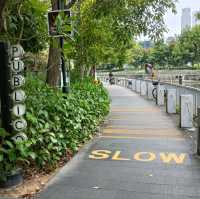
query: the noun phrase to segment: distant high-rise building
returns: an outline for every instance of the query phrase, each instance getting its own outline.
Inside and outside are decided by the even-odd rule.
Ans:
[[[200,12],[200,11],[195,11],[192,13],[192,26],[194,26],[200,24],[200,20],[198,20],[196,15],[197,15],[198,12]]]
[[[170,36],[170,38],[169,36],[166,40],[166,43],[169,44],[175,42],[175,37]]]
[[[191,9],[189,8],[186,8],[182,9],[181,24],[181,31],[184,31],[186,29],[190,29],[191,27]]]
[[[152,47],[153,45],[152,41],[150,40],[146,40],[142,42],[141,43],[143,48],[148,49]]]

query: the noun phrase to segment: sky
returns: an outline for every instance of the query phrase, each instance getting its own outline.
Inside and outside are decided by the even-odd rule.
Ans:
[[[179,0],[177,4],[176,2],[176,6],[177,14],[175,15],[171,12],[166,13],[165,17],[165,21],[166,25],[169,30],[168,33],[165,34],[165,37],[172,36],[174,36],[176,34],[180,34],[181,32],[181,17],[182,9],[185,8],[191,8],[192,12],[198,10],[200,11],[200,0]]]

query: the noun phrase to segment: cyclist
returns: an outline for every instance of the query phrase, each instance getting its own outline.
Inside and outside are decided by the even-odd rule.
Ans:
[[[114,76],[112,72],[110,72],[109,75],[109,82],[110,84],[114,84]]]

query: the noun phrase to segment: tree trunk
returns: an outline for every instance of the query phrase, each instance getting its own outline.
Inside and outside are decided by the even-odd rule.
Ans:
[[[7,0],[0,0],[0,33],[2,33],[6,31],[5,23],[4,10],[6,6]]]
[[[61,53],[59,45],[59,39],[55,38],[52,38],[50,42],[49,53],[48,59],[47,72],[47,77],[46,81],[50,86],[56,88],[58,84],[60,79],[60,61]],[[52,8],[52,10],[57,10],[58,8],[58,0],[51,0]]]
[[[47,72],[47,83],[52,87],[57,87],[60,79],[60,57],[61,53],[60,52],[60,48],[58,46],[58,40],[54,38],[52,38],[50,42],[49,53],[48,61]]]

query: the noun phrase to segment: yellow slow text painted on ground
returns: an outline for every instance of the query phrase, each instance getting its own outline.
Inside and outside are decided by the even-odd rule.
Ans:
[[[89,155],[89,159],[98,160],[104,160],[109,159],[115,161],[129,161],[133,160],[143,162],[150,162],[158,160],[165,164],[169,164],[173,163],[178,164],[184,164],[184,163],[186,160],[187,154],[185,153],[179,153],[179,154],[171,152],[162,152],[155,154],[157,153],[151,152],[136,152],[131,155],[133,156],[126,156],[123,154],[122,156],[122,152],[118,150],[117,151],[103,150],[93,150]]]

